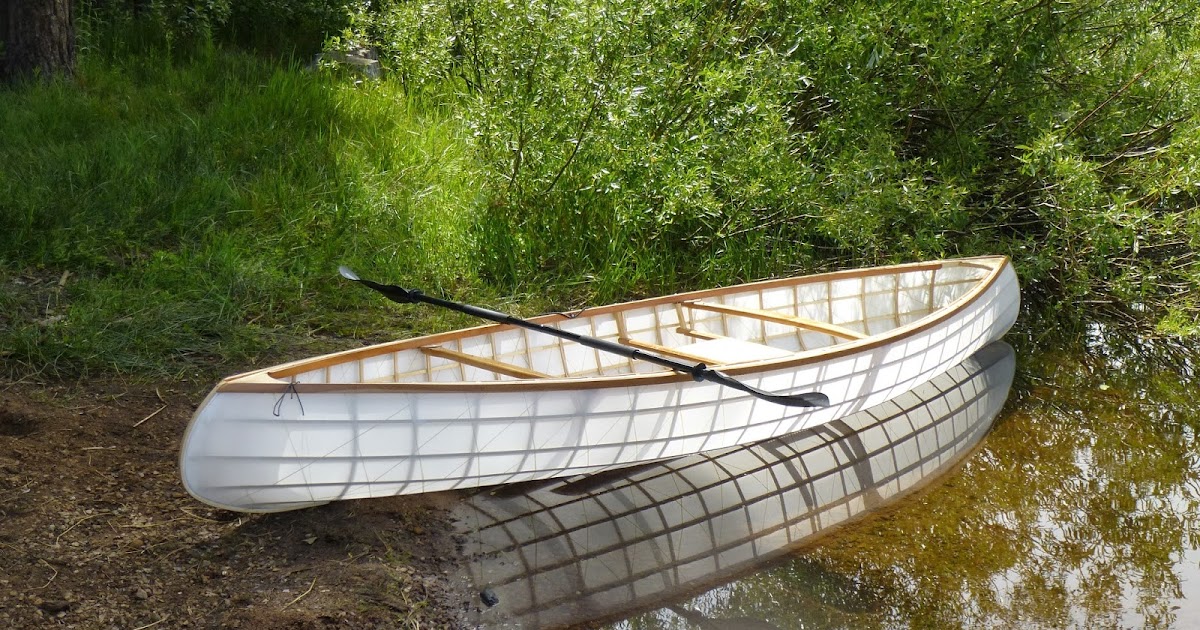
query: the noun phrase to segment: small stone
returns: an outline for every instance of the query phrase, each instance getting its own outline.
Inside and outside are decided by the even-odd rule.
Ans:
[[[37,607],[49,614],[58,615],[63,615],[72,606],[71,602],[64,600],[50,600],[46,601],[43,601],[37,604]]]
[[[143,588],[137,588],[134,594],[135,598],[139,600],[145,600],[149,598],[149,593]]]
[[[499,598],[492,589],[491,587],[485,587],[480,593],[480,597],[482,602],[489,607],[493,607],[499,603]]]

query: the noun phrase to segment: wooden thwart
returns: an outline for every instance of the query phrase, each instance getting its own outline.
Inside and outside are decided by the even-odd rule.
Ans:
[[[677,333],[700,339],[709,340],[725,338],[723,335],[698,330],[686,327],[687,326],[680,326],[675,329]]]
[[[504,375],[525,379],[550,378],[549,375],[526,368],[482,357],[462,353],[437,346],[424,346],[420,349],[424,354],[450,360]]]
[[[624,345],[646,350],[662,355],[704,363],[712,365],[721,363],[721,361],[689,352],[685,350],[673,348],[629,338],[621,337],[617,341]]]
[[[851,340],[864,339],[867,335],[836,325],[809,319],[763,310],[735,307],[722,304],[689,301],[682,303],[684,307],[697,310],[702,310],[730,315],[747,317],[792,326]]]

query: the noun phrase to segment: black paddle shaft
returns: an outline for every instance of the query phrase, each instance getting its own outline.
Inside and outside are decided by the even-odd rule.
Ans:
[[[362,284],[378,292],[394,302],[405,304],[424,303],[444,308],[494,322],[516,326],[572,341],[591,348],[636,360],[646,361],[689,375],[697,381],[707,381],[726,386],[745,392],[767,401],[787,406],[812,407],[824,407],[829,405],[828,397],[816,391],[792,395],[774,394],[760,390],[735,379],[702,363],[693,364],[672,359],[620,344],[529,321],[505,313],[427,295],[417,289],[408,289],[394,285],[387,285],[360,278],[349,269],[342,267],[341,272],[344,277]]]

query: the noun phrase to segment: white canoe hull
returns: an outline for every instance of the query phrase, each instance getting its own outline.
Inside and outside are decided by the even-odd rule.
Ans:
[[[875,510],[882,509],[927,486],[958,465],[981,443],[1007,398],[1015,370],[1015,353],[1006,343],[993,343],[942,375],[886,403],[817,428],[745,446],[703,453],[645,467],[627,474],[582,477],[505,496],[483,491],[454,506],[470,573],[478,590],[490,589],[500,604],[480,611],[479,623],[488,628],[556,628],[589,625],[667,604],[743,575]]]
[[[287,383],[261,378],[219,386],[199,408],[184,440],[181,462],[185,486],[197,498],[215,506],[244,511],[283,511],[338,500],[447,490],[557,477],[675,457],[754,442],[810,428],[883,403],[948,370],[1005,333],[1014,322],[1020,305],[1016,275],[1004,260],[975,292],[956,298],[932,325],[918,320],[899,327],[897,333],[836,346],[829,352],[816,351],[798,364],[763,362],[727,371],[754,387],[775,393],[823,392],[833,401],[830,407],[815,409],[778,406],[719,385],[651,374],[626,375],[618,386],[597,386],[604,379],[556,380],[541,388],[529,381],[498,381],[481,386],[425,387],[421,384],[309,383],[294,377]]]

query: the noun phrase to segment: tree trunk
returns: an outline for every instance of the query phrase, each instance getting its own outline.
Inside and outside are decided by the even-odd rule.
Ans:
[[[73,74],[75,65],[75,36],[72,9],[72,0],[4,0],[5,9],[0,10],[0,37],[3,41],[3,58],[0,62],[0,81],[11,83],[28,78],[39,78],[45,80],[60,74],[69,76]]]

